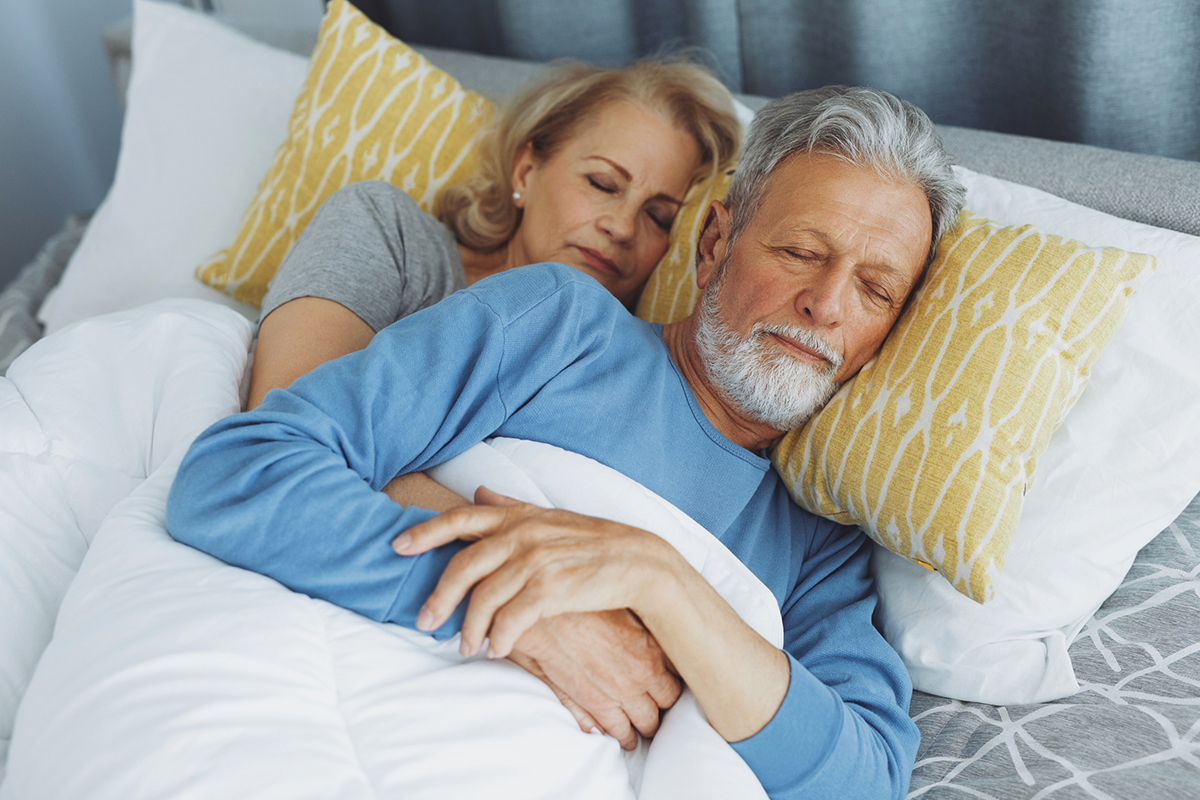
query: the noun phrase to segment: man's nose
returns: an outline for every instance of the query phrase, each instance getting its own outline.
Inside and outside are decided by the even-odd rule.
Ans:
[[[853,291],[853,265],[839,260],[826,263],[822,268],[807,276],[806,286],[800,291],[797,297],[798,311],[816,326],[824,328],[834,328],[842,323]]]

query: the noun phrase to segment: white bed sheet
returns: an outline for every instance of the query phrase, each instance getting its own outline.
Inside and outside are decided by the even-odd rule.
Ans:
[[[269,578],[230,566],[172,540],[164,528],[166,498],[176,468],[192,438],[211,422],[235,410],[251,330],[237,313],[202,301],[175,300],[85,321],[43,341],[14,365],[15,377],[0,400],[26,408],[26,450],[46,455],[38,504],[58,525],[53,535],[75,547],[53,570],[25,633],[25,653],[45,647],[17,712],[0,798],[200,797],[323,798],[429,797],[765,797],[751,771],[707,723],[689,693],[671,710],[654,742],[628,757],[610,737],[584,734],[546,686],[509,662],[459,657],[456,638],[442,643],[290,591]],[[783,630],[773,596],[721,543],[663,500],[606,467],[546,445],[503,440],[475,448],[439,470],[438,477],[464,493],[483,483],[521,498],[639,524],[668,538],[766,638],[780,644]],[[58,609],[71,564],[95,535]],[[42,537],[43,521],[31,517],[22,538]],[[52,640],[44,626],[58,608]]]

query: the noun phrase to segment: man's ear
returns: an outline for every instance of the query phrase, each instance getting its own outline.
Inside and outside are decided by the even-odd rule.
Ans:
[[[708,209],[697,245],[696,260],[696,277],[697,285],[702,291],[711,280],[717,268],[726,258],[731,231],[731,215],[721,201],[712,201]]]
[[[513,201],[517,208],[523,209],[528,191],[529,177],[533,169],[537,164],[532,142],[527,142],[518,150],[514,159],[511,180],[513,191],[521,197],[514,197]]]

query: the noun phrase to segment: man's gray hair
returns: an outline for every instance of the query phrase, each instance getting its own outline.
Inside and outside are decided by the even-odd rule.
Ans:
[[[930,264],[942,235],[952,228],[964,203],[965,189],[952,174],[951,161],[931,120],[921,109],[884,91],[862,87],[828,86],[777,98],[757,112],[739,164],[732,180],[725,204],[730,210],[734,238],[759,209],[770,173],[786,159],[798,153],[824,152],[856,165],[872,168],[888,179],[901,179],[921,188],[928,200],[932,219],[932,240],[925,268]]]

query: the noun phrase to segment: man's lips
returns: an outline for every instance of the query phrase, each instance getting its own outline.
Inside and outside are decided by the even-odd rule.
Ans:
[[[620,275],[617,265],[598,251],[586,247],[578,246],[574,246],[582,255],[586,264],[590,267],[598,271],[615,275]]]
[[[766,334],[770,336],[786,350],[804,359],[820,363],[826,366],[830,366],[830,361],[824,356],[812,349],[790,338],[778,333],[772,332]]]

